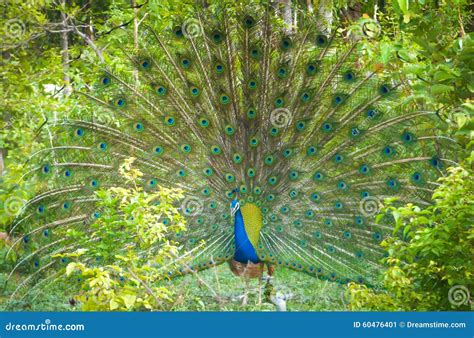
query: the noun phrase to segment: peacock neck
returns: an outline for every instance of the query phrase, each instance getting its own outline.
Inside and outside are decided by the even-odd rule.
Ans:
[[[235,215],[234,227],[235,247],[234,259],[239,262],[244,263],[250,262],[258,264],[259,260],[256,249],[259,238],[261,227],[263,223],[260,208],[253,204],[248,203],[238,209]]]

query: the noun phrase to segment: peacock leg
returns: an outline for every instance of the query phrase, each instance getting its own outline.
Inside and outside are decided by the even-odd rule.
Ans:
[[[248,301],[248,297],[249,283],[249,278],[245,278],[244,276],[245,284],[245,288],[241,306],[246,306]]]
[[[258,301],[257,305],[261,305],[262,303],[262,281],[261,276],[258,280]]]

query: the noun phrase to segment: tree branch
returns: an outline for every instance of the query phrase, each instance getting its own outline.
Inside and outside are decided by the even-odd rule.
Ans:
[[[85,34],[80,31],[77,27],[73,25],[72,27],[76,34],[83,38],[83,39],[86,43],[88,45],[92,48],[98,57],[101,63],[104,63],[105,61],[102,52],[92,40]]]

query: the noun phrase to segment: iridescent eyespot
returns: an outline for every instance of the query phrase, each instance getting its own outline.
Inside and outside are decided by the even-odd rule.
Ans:
[[[318,68],[316,63],[309,63],[306,67],[306,73],[308,76],[312,76],[312,75],[316,74]]]
[[[135,130],[139,132],[142,131],[143,131],[144,127],[142,123],[138,122],[139,123],[136,123],[134,127],[135,127]]]
[[[226,94],[222,94],[220,97],[220,103],[224,105],[228,104],[230,101],[229,95],[228,97]]]
[[[381,85],[379,88],[379,93],[383,96],[384,96],[390,93],[390,87],[387,85]]]
[[[344,101],[344,99],[342,95],[335,95],[333,99],[333,103],[336,105],[339,105],[343,103]]]
[[[159,146],[155,147],[154,150],[155,154],[161,155],[164,151],[163,147]]]
[[[169,116],[165,117],[165,123],[170,126],[174,126],[175,124],[175,120],[172,116]]]
[[[182,64],[183,68],[188,69],[190,67],[191,63],[191,61],[189,59],[185,58],[181,60],[181,66]]]
[[[180,146],[180,149],[185,153],[190,153],[191,151],[191,146],[188,144],[184,144]]]
[[[215,70],[217,74],[221,74],[224,70],[224,66],[222,64],[218,64],[215,66]]]
[[[352,82],[355,78],[355,74],[351,71],[349,71],[343,74],[343,79],[348,82]]]
[[[256,48],[254,48],[250,50],[250,54],[253,59],[259,59],[260,57],[260,51]]]
[[[275,99],[274,103],[276,107],[280,107],[283,106],[284,102],[283,98],[279,98]]]
[[[190,91],[192,96],[194,97],[198,97],[200,94],[200,90],[196,87],[191,87],[191,90]]]
[[[165,87],[163,86],[157,86],[156,89],[156,93],[160,96],[161,96],[165,95],[167,91]]]
[[[316,45],[320,47],[322,47],[326,46],[328,42],[328,38],[324,35],[318,35],[316,38]]]
[[[246,16],[244,20],[244,24],[246,28],[251,28],[255,24],[255,20],[250,16]]]
[[[252,147],[256,147],[258,145],[259,141],[259,139],[255,137],[254,137],[250,139],[250,146]]]
[[[285,51],[289,50],[292,46],[292,42],[290,38],[286,37],[287,38],[283,38],[280,45],[281,49]]]
[[[150,61],[148,60],[144,60],[140,62],[140,66],[144,69],[149,69],[151,65]]]
[[[221,152],[221,148],[219,146],[215,145],[211,147],[211,150],[212,154],[217,155],[219,155]]]
[[[305,129],[306,123],[302,121],[298,121],[296,124],[296,127],[297,131],[301,131]]]
[[[323,130],[329,132],[327,131],[332,131],[332,124],[328,122],[324,123],[323,122],[322,128]]]
[[[219,32],[218,31],[214,31],[212,35],[212,38],[214,42],[218,44],[222,42],[223,40],[223,35]]]
[[[415,172],[412,176],[413,181],[417,183],[421,181],[422,180],[422,176],[419,172]]]
[[[179,38],[183,37],[183,35],[182,26],[178,26],[174,27],[173,31],[175,36]]]

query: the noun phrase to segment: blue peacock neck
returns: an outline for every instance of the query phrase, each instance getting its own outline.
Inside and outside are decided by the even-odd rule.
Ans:
[[[251,263],[256,263],[260,262],[254,246],[251,241],[247,232],[246,225],[244,219],[241,209],[237,202],[238,209],[235,211],[234,230],[235,244],[235,248],[234,259],[239,262],[244,263],[253,262]]]

